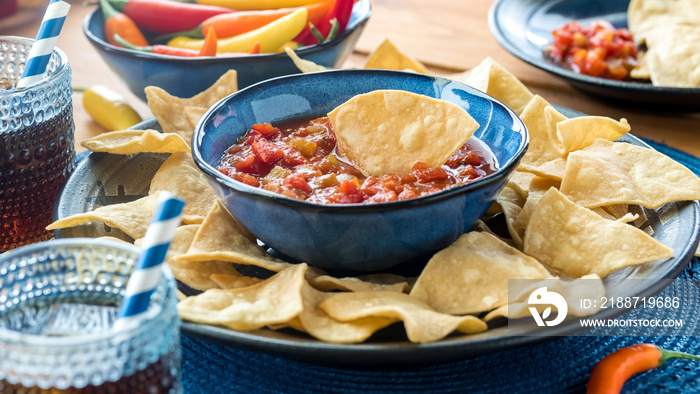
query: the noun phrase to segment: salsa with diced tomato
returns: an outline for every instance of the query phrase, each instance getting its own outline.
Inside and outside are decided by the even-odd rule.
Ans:
[[[630,71],[636,67],[638,49],[630,32],[624,28],[617,29],[606,21],[596,21],[587,27],[583,27],[575,20],[553,31],[554,40],[552,44],[545,49],[545,53],[556,62],[573,71],[582,74],[616,80],[624,80],[629,79]]]
[[[276,127],[268,123],[253,125],[251,129],[223,154],[217,170],[223,174],[237,181],[297,199],[327,204],[374,203],[409,199],[433,193],[454,186],[470,182],[494,172],[496,168],[495,161],[477,139],[470,139],[439,168],[432,168],[418,161],[408,174],[386,174],[379,177],[363,175],[357,168],[338,158],[336,151],[336,139],[330,121],[326,116],[308,121],[297,121]]]

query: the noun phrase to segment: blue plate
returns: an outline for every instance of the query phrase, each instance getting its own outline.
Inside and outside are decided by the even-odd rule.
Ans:
[[[550,337],[529,335],[507,335],[509,329],[503,325],[492,326],[489,330],[473,335],[452,335],[438,342],[418,345],[408,342],[400,326],[387,327],[362,344],[336,344],[323,342],[290,329],[276,331],[262,329],[244,332],[234,331],[225,328],[184,321],[181,328],[184,334],[218,344],[291,358],[323,363],[327,365],[349,364],[356,365],[416,364],[457,360],[542,341]],[[104,153],[90,153],[80,162],[60,193],[54,208],[54,220],[93,210],[100,206],[131,201],[146,195],[153,175],[168,156],[164,154],[141,153],[129,156]],[[659,293],[669,282],[663,278],[675,278],[685,267],[697,248],[700,231],[700,202],[674,202],[654,210],[644,210],[647,220],[640,228],[650,227],[654,237],[675,250],[673,258],[625,268],[615,272],[604,279],[609,297],[647,297]],[[100,222],[92,222],[83,225],[54,231],[57,238],[113,236],[130,241],[125,234]],[[547,333],[553,336],[566,335],[582,330],[576,319],[548,329]],[[609,319],[623,313],[624,309],[604,309],[591,318]],[[137,129],[161,129],[154,118],[133,127]],[[648,146],[642,140],[627,134],[621,140],[635,145]],[[582,116],[580,112],[558,107],[560,112],[569,117]],[[647,281],[631,280],[626,279],[656,279]],[[186,288],[180,289],[186,292],[192,291]]]
[[[496,0],[489,11],[489,27],[496,40],[509,52],[524,61],[547,72],[564,79],[576,88],[604,99],[652,106],[656,109],[693,112],[700,111],[700,88],[684,88],[655,86],[649,83],[639,82],[616,81],[579,74],[564,68],[547,60],[543,54],[543,48],[553,41],[551,31],[575,19],[585,26],[596,20],[603,19],[608,21],[618,28],[627,26],[627,10],[630,0]]]

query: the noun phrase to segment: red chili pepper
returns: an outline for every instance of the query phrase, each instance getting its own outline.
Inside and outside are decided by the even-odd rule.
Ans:
[[[151,32],[159,34],[166,34],[193,29],[209,18],[223,14],[230,14],[236,12],[230,9],[222,7],[196,4],[167,0],[109,0],[116,9],[120,10],[127,15],[140,27]]]
[[[249,54],[260,54],[260,42],[256,42],[253,47],[248,53]]]
[[[341,35],[346,29],[351,16],[354,3],[354,0],[336,0],[334,5],[319,23],[315,26],[324,38],[327,37],[333,28],[332,20],[336,18],[338,25],[336,36]],[[303,35],[306,30],[294,39],[302,45],[312,45],[321,43],[314,35],[310,33]]]
[[[606,394],[619,393],[627,379],[636,374],[656,368],[673,358],[682,358],[700,361],[700,357],[685,353],[665,350],[657,347],[651,344],[639,344],[621,348],[611,353],[598,362],[591,373],[587,387],[587,394]]]
[[[217,39],[218,39],[217,35],[214,29],[210,27],[207,32],[207,34],[202,47],[199,52],[199,56],[216,56],[217,52],[218,43]]]
[[[148,42],[135,23],[126,15],[117,11],[109,4],[107,0],[99,0],[100,6],[104,16],[105,24],[105,35],[108,42],[109,43],[116,46],[121,46],[114,38],[115,34],[121,37],[127,42],[133,45],[140,46],[144,46],[148,45]]]

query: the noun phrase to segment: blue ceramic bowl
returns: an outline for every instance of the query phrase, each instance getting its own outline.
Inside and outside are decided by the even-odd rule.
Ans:
[[[233,69],[237,71],[239,88],[244,88],[255,83],[271,78],[300,72],[286,53],[256,55],[237,57],[216,57],[184,58],[148,53],[117,47],[107,43],[104,34],[104,19],[102,13],[98,7],[86,17],[83,24],[84,33],[106,63],[122,80],[135,95],[146,101],[144,89],[148,86],[157,86],[178,97],[191,97],[211,86],[216,80],[228,70]],[[337,38],[325,44],[301,48],[296,51],[300,57],[331,68],[338,68],[352,52],[354,47],[371,15],[370,0],[361,0],[355,4],[347,30]]]
[[[252,86],[227,97],[208,110],[195,129],[192,144],[194,159],[230,212],[259,239],[276,250],[295,259],[326,269],[357,272],[368,272],[382,270],[404,262],[425,257],[451,244],[484,214],[506,182],[527,148],[528,136],[525,126],[512,110],[493,98],[466,85],[443,78],[412,73],[376,70],[335,70],[276,78]],[[379,89],[404,90],[452,102],[464,108],[481,125],[474,134],[491,149],[500,167],[496,172],[473,182],[414,199],[376,204],[325,205],[296,200],[240,183],[219,173],[216,169],[223,152],[255,123],[270,122],[274,124],[294,119],[323,116],[353,96]]]

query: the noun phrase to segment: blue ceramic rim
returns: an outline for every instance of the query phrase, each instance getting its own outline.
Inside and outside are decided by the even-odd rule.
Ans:
[[[80,344],[107,340],[113,337],[128,335],[134,337],[146,330],[157,323],[154,308],[149,308],[150,311],[135,318],[141,322],[136,326],[129,326],[120,332],[108,331],[78,336],[69,336],[45,337],[40,335],[24,334],[0,327],[0,335],[3,339],[14,340],[18,343],[29,343],[33,346],[42,346],[55,348],[70,347]],[[0,262],[14,258],[20,254],[29,253],[57,246],[81,247],[94,245],[112,248],[134,253],[134,262],[142,249],[130,243],[92,238],[62,238],[26,245],[0,254]],[[172,297],[176,297],[175,286],[176,280],[167,265],[163,263],[161,282],[165,280],[173,284],[173,292]],[[158,316],[166,311],[160,310]]]
[[[223,57],[208,56],[206,57],[184,57],[156,54],[128,49],[114,46],[106,42],[99,38],[89,30],[89,25],[96,13],[101,12],[98,7],[88,14],[83,21],[83,31],[86,37],[95,45],[106,51],[130,57],[164,61],[174,63],[196,63],[201,65],[215,63],[239,62],[246,63],[254,63],[261,58],[265,59],[286,58],[289,56],[284,52],[280,53],[267,53],[250,55]],[[363,8],[358,8],[362,13],[355,19],[351,19],[345,32],[331,41],[317,45],[301,47],[294,51],[300,56],[311,54],[322,51],[327,47],[336,45],[350,35],[359,27],[366,23],[372,15],[372,10],[370,0],[361,0],[353,7],[365,7]]]
[[[69,61],[66,54],[59,48],[55,46],[52,52],[52,55],[56,55],[60,60],[58,67],[49,75],[29,85],[19,89],[8,90],[0,89],[0,96],[5,95],[12,95],[17,93],[21,93],[36,88],[38,85],[46,83],[47,78],[54,78],[59,75],[68,71],[65,70],[69,69]],[[5,40],[13,40],[26,42],[26,44],[33,44],[36,40],[28,38],[10,35],[0,36],[0,39]]]
[[[196,164],[208,177],[230,189],[256,199],[267,200],[297,209],[321,212],[333,211],[338,214],[343,213],[372,212],[426,205],[441,201],[460,194],[464,194],[479,188],[486,187],[502,181],[510,175],[515,169],[520,160],[524,155],[529,144],[529,134],[526,127],[520,118],[508,107],[496,99],[465,84],[442,77],[403,71],[364,69],[338,69],[309,73],[288,75],[270,79],[252,85],[228,96],[210,107],[200,119],[193,133],[191,145],[193,159]],[[330,73],[407,75],[413,78],[423,78],[433,80],[442,80],[452,84],[457,84],[471,95],[484,98],[501,108],[511,115],[516,125],[520,126],[518,131],[522,136],[517,153],[511,157],[504,163],[498,163],[499,166],[495,172],[471,182],[446,189],[428,195],[405,200],[387,202],[372,204],[321,204],[298,200],[241,183],[223,175],[204,160],[201,154],[199,140],[203,139],[203,125],[213,113],[240,94],[244,94],[253,89],[264,89],[266,84],[278,83],[282,80],[291,80],[309,78]]]
[[[645,90],[653,93],[695,96],[700,94],[700,88],[691,88],[660,86],[655,86],[650,83],[634,82],[626,82],[594,77],[576,73],[567,69],[548,62],[543,58],[538,58],[532,57],[520,51],[518,47],[512,44],[503,32],[496,20],[499,9],[507,0],[496,0],[489,9],[488,18],[489,29],[496,40],[501,46],[513,55],[529,64],[533,66],[561,77],[567,80],[597,87],[602,86],[621,90],[633,93]]]

